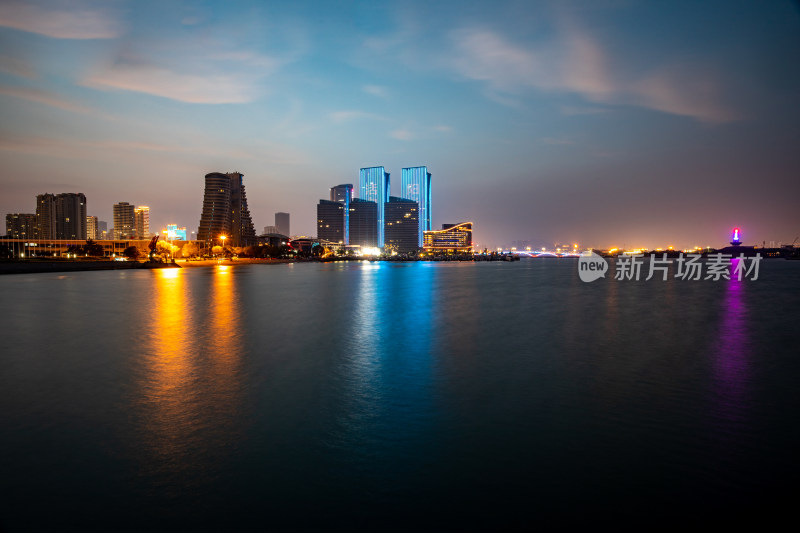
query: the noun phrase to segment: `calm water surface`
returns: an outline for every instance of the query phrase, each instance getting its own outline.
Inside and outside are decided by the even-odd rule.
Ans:
[[[654,524],[693,521],[725,523],[790,515],[798,480],[800,261],[762,261],[760,280],[747,282],[615,281],[580,282],[575,261],[539,259],[508,263],[362,263],[255,265],[136,272],[120,271],[4,276],[0,280],[4,313],[0,354],[0,530],[217,528],[343,524],[378,526],[467,524],[491,527],[507,523]]]

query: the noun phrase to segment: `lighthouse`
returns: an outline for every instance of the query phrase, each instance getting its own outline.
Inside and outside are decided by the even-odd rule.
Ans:
[[[741,235],[740,230],[738,227],[734,227],[732,231],[732,239],[729,243],[733,246],[740,246],[742,241],[741,240]]]

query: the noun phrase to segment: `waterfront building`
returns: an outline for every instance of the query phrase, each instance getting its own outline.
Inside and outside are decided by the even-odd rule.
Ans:
[[[390,183],[390,174],[386,172],[383,166],[360,168],[359,195],[360,199],[375,202],[377,209],[376,231],[377,233],[377,247],[383,247],[384,243],[384,204],[389,201]]]
[[[107,221],[101,221],[101,220],[97,222],[97,231],[98,239],[104,239],[104,240],[109,238],[109,233],[107,223]]]
[[[427,231],[424,234],[424,252],[468,252],[472,251],[472,222],[464,222],[457,224],[443,224],[441,230]]]
[[[177,224],[167,224],[166,229],[161,233],[166,233],[167,240],[174,241],[176,240],[181,241],[187,241],[187,232],[186,227],[178,227]]]
[[[385,247],[400,253],[416,251],[420,248],[419,243],[419,206],[416,201],[392,196],[385,205]]]
[[[256,243],[255,232],[248,206],[242,174],[237,172],[227,174],[215,172],[205,175],[205,188],[202,212],[197,234],[197,240],[211,244],[217,242],[222,234],[230,240],[226,243],[235,246],[248,246]]]
[[[56,230],[55,199],[55,195],[48,193],[37,195],[37,202],[36,211],[37,223],[35,235],[37,239],[56,239]]]
[[[276,212],[275,215],[275,225],[277,229],[276,233],[288,236],[290,236],[290,214],[283,212]]]
[[[6,215],[6,237],[13,239],[35,239],[37,231],[37,218],[36,214],[14,213],[10,213]]]
[[[145,206],[134,207],[135,227],[135,237],[138,239],[150,239],[149,212],[149,207]]]
[[[377,223],[378,211],[378,203],[358,198],[354,198],[350,203],[349,218],[349,244],[361,246],[363,248],[373,248],[377,247],[378,239],[378,227]]]
[[[353,190],[353,184],[340,184],[330,189],[330,200],[336,202],[340,202],[344,204],[344,220],[343,225],[344,229],[343,244],[348,245],[350,240],[349,235],[349,224],[350,204],[352,200]]]
[[[98,233],[98,217],[94,216],[86,216],[86,239],[96,240],[99,238]]]
[[[317,239],[323,240],[343,245],[347,244],[345,241],[345,203],[321,199],[317,206]]]
[[[401,175],[401,197],[407,199],[417,202],[419,206],[419,218],[418,247],[422,247],[424,243],[424,231],[432,231],[431,206],[431,175],[426,166],[413,167],[403,168]]]
[[[120,202],[113,205],[113,236],[114,240],[130,240],[135,238],[135,206],[127,202]]]

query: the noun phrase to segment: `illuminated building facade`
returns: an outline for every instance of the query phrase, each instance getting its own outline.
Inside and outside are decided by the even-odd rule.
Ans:
[[[277,229],[276,233],[278,233],[286,236],[290,236],[290,214],[283,212],[276,212],[275,215],[275,225]]]
[[[353,186],[352,184],[340,184],[330,189],[330,201],[343,203],[344,209],[344,218],[343,225],[344,229],[343,242],[344,245],[349,245],[350,241],[349,234],[349,224],[350,204],[352,200]]]
[[[114,240],[130,240],[135,238],[135,206],[127,202],[120,202],[113,205],[113,234]]]
[[[86,216],[86,238],[89,239],[96,240],[99,238],[98,233],[98,217],[94,216]]]
[[[415,251],[419,250],[419,207],[416,201],[391,196],[385,206],[385,247],[400,253]]]
[[[378,167],[369,167],[360,169],[359,194],[361,200],[371,201],[376,203],[377,211],[376,232],[377,230],[377,247],[383,247],[384,243],[384,204],[389,201],[390,179],[390,174],[386,172],[383,166]],[[358,244],[354,242],[351,244]]]
[[[136,239],[150,239],[149,211],[149,207],[145,206],[134,207],[135,228],[135,232],[134,234]]]
[[[36,214],[13,213],[6,214],[6,236],[13,239],[35,239],[37,231],[37,218]]]
[[[354,198],[350,204],[349,219],[349,235],[350,245],[358,245],[364,248],[373,248],[377,247],[378,237],[378,227],[377,223],[378,211],[378,203],[358,198]]]
[[[228,239],[225,243],[235,247],[252,245],[256,243],[255,232],[248,206],[242,174],[237,172],[231,173],[210,173],[205,176],[205,188],[202,212],[197,234],[197,240],[209,243],[219,240],[221,235],[225,235]]]
[[[424,252],[468,252],[472,251],[472,222],[464,222],[457,224],[443,224],[442,230],[430,231],[424,232]]]
[[[317,239],[334,243],[347,244],[344,240],[346,231],[345,216],[345,202],[332,201],[321,199],[317,206]]]
[[[166,233],[167,240],[171,240],[187,241],[187,232],[185,227],[180,228],[175,224],[167,224],[166,229],[161,233]]]
[[[419,206],[419,216],[418,247],[422,247],[424,243],[424,231],[432,231],[431,212],[431,173],[428,172],[426,166],[403,168],[401,175],[401,197],[410,200],[417,202]]]
[[[36,218],[37,216],[36,238],[41,239],[56,239],[56,227],[55,222],[56,218],[55,209],[55,195],[48,193],[37,195]]]

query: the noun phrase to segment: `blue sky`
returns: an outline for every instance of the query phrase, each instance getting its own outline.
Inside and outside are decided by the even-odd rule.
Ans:
[[[543,245],[566,241],[596,246],[722,245],[732,224],[742,226],[746,242],[791,241],[800,233],[800,9],[792,2],[406,2],[28,2],[4,0],[0,4],[0,155],[2,162],[0,212],[32,212],[39,192],[84,192],[90,213],[110,222],[113,203],[123,201],[150,206],[154,230],[172,221],[196,231],[206,172],[242,171],[257,231],[273,223],[274,211],[291,212],[293,233],[315,234],[315,204],[336,183],[357,183],[360,166],[385,165],[398,192],[401,167],[427,165],[433,176],[433,224],[473,220],[478,244],[493,247],[524,239]]]

